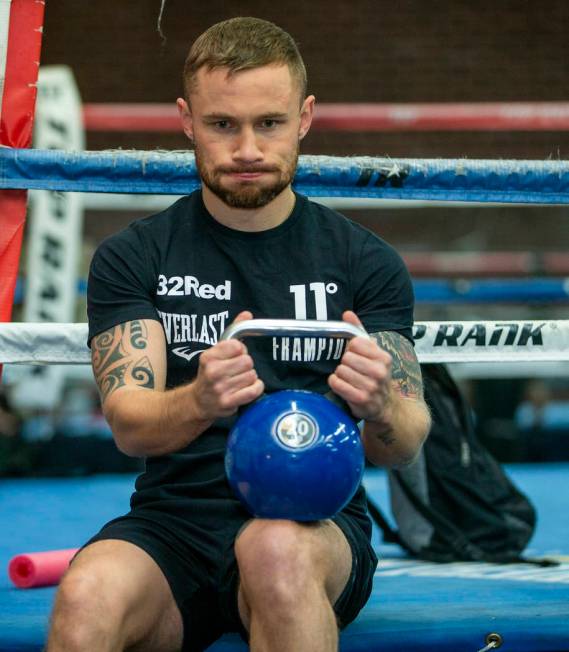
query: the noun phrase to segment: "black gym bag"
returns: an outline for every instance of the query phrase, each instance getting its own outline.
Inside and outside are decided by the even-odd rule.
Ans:
[[[375,503],[368,498],[370,514],[383,531],[384,541],[399,544],[413,556],[434,562],[481,561],[498,563],[527,562],[551,565],[551,560],[529,560],[520,556],[535,530],[536,512],[528,498],[517,489],[498,463],[476,437],[471,409],[443,364],[423,364],[422,369],[426,401],[431,410],[433,425],[418,460],[408,467],[388,472],[391,507],[398,529],[392,529]]]

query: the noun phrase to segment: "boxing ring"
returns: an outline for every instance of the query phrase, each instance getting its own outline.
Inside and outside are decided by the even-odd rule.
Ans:
[[[397,547],[382,544],[376,530],[373,540],[381,558],[370,600],[355,622],[342,633],[340,649],[344,652],[448,650],[454,652],[476,652],[484,647],[485,634],[499,632],[505,641],[501,649],[513,652],[554,652],[568,649],[569,583],[569,562],[549,569],[517,564],[505,566],[476,563],[433,564],[406,559]],[[127,510],[135,477],[105,475],[79,479],[25,480],[6,480],[0,483],[0,517],[4,527],[0,547],[0,652],[41,651],[47,628],[49,612],[55,592],[55,588],[18,589],[11,585],[6,573],[8,559],[24,550],[48,550],[79,546],[107,520]],[[538,528],[527,552],[533,555],[569,556],[569,526],[565,488],[569,464],[557,464],[546,467],[537,465],[518,466],[507,469],[520,488],[531,496],[539,515]],[[382,505],[388,505],[386,474],[380,470],[369,470],[364,481],[371,495]],[[248,649],[236,636],[227,635],[210,648],[214,652],[235,652]]]
[[[552,568],[471,563],[438,565],[408,560],[399,548],[384,544],[375,530],[373,542],[381,557],[370,601],[355,622],[340,636],[342,652],[379,650],[476,652],[497,648],[496,644],[486,645],[488,633],[499,633],[503,640],[501,649],[513,652],[559,652],[569,649],[569,524],[565,486],[569,464],[516,465],[507,469],[538,510],[538,526],[526,554],[555,557],[561,564]],[[184,194],[199,186],[192,156],[186,153],[163,155],[147,152],[72,153],[25,150],[30,144],[44,5],[43,1],[14,0],[0,4],[0,28],[11,33],[0,35],[0,42],[9,55],[4,84],[0,157],[0,322],[9,322],[28,191],[31,187],[47,190],[52,198],[61,198],[63,192],[113,193],[109,195],[90,194],[85,206],[129,204],[134,209],[133,192],[146,201],[151,193]],[[109,519],[127,510],[134,482],[133,475],[102,475],[87,478],[0,480],[0,651],[43,649],[55,587],[17,589],[6,574],[9,559],[20,552],[77,548]],[[557,161],[512,161],[353,159],[302,157],[295,183],[298,191],[317,197],[442,202],[569,204],[569,164]],[[421,361],[447,362],[452,366],[490,364],[497,368],[546,368],[565,375],[569,364],[569,326],[565,321],[503,321],[495,322],[433,322],[416,324],[417,352]],[[569,103],[469,104],[465,105],[319,105],[313,128],[340,131],[510,130],[569,130]],[[0,324],[0,363],[44,365],[88,364],[84,324],[4,324]],[[556,277],[569,274],[565,252],[536,257],[530,252],[471,259],[465,254],[418,255],[409,267],[445,276],[459,269],[462,274],[479,276],[534,275],[537,271]],[[513,287],[510,280],[500,286],[474,282],[467,288],[442,281],[422,289],[439,303],[463,298],[489,302],[501,300],[566,303],[569,286],[564,278]],[[85,105],[82,110],[84,128],[93,131],[179,131],[175,109],[161,105]],[[381,506],[388,505],[386,474],[380,470],[368,470],[365,477],[366,488]],[[244,644],[234,636],[225,636],[210,649],[219,652],[245,650]]]
[[[501,649],[513,652],[559,652],[569,649],[569,524],[565,486],[569,463],[542,465],[517,465],[507,470],[533,501],[538,511],[538,527],[526,554],[556,558],[561,564],[547,569],[521,563],[504,566],[477,563],[433,564],[408,559],[399,548],[384,544],[374,530],[374,544],[381,556],[370,601],[355,622],[340,635],[342,652],[401,649],[406,651],[439,650],[474,652],[496,648],[494,643],[487,644],[487,634],[498,633],[503,640]],[[75,479],[1,481],[0,485],[0,515],[4,533],[0,546],[0,650],[41,650],[55,589],[50,587],[25,590],[12,587],[5,570],[9,559],[19,552],[77,547],[110,518],[127,510],[134,476],[105,476]],[[302,193],[316,196],[343,196],[360,197],[569,204],[569,162],[443,160],[439,161],[322,157],[301,157],[295,187]],[[108,152],[74,153],[4,148],[0,150],[0,188],[37,188],[57,192],[92,192],[185,194],[200,184],[191,153]],[[562,364],[566,370],[569,359],[569,321],[420,322],[414,327],[417,352],[420,362]],[[0,364],[87,364],[86,324],[47,324],[0,324]],[[371,496],[382,506],[388,505],[386,475],[381,469],[367,470],[364,482]],[[210,648],[217,652],[247,649],[236,636],[226,635]]]

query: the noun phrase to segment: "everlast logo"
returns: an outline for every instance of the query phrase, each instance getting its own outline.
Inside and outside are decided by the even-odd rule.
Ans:
[[[216,286],[209,284],[201,284],[197,278],[191,275],[167,277],[163,275],[159,275],[158,280],[157,295],[180,296],[186,296],[193,295],[205,299],[210,299],[215,298],[219,300],[230,300],[231,296],[231,281],[227,280],[223,283]]]

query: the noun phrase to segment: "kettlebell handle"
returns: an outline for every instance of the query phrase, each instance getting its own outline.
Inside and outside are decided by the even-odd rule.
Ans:
[[[270,335],[275,336],[318,337],[345,338],[362,337],[369,339],[367,332],[361,327],[342,321],[307,320],[285,319],[253,319],[234,323],[227,327],[221,336],[220,340],[241,339],[251,336],[263,336]]]

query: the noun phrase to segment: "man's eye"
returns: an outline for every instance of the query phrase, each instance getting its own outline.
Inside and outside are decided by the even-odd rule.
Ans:
[[[219,129],[226,129],[230,126],[229,121],[225,120],[219,120],[214,123],[214,126]]]
[[[262,121],[262,127],[266,129],[270,129],[275,128],[281,122],[275,119],[266,119]]]

